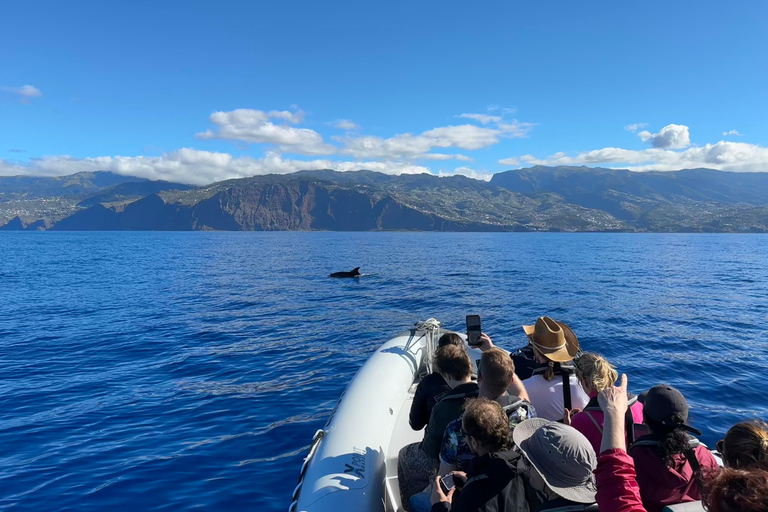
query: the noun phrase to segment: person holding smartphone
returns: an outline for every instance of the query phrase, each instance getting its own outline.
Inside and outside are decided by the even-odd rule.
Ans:
[[[439,475],[433,479],[431,501],[432,505],[431,512],[466,512],[470,511],[527,512],[529,508],[526,498],[524,482],[517,469],[521,456],[519,452],[510,449],[509,420],[499,403],[481,397],[469,401],[462,419],[462,429],[467,442],[475,456],[466,473],[454,472],[447,475]],[[463,485],[459,493],[457,485]]]

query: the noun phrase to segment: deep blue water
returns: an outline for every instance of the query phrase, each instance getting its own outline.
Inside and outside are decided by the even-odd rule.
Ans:
[[[635,392],[664,380],[680,388],[692,404],[692,420],[711,444],[740,418],[768,416],[765,380],[768,349],[765,342],[768,307],[768,236],[753,235],[343,233],[68,233],[0,233],[0,507],[15,510],[286,510],[306,445],[317,428],[321,428],[348,380],[378,345],[415,322],[433,316],[460,330],[467,312],[481,314],[484,328],[498,345],[511,349],[525,342],[520,326],[545,313],[571,324],[585,349],[604,353],[626,373]],[[327,273],[360,265],[366,276],[356,280],[329,280]]]

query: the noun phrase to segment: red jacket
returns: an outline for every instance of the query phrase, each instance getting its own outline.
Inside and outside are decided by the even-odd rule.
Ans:
[[[595,472],[597,488],[597,495],[596,499],[600,512],[646,512],[641,500],[639,488],[635,478],[635,472],[633,460],[623,449],[610,449],[600,454]]]
[[[582,433],[591,443],[596,453],[600,453],[604,421],[604,413],[600,410],[593,410],[597,403],[597,393],[593,393],[587,406],[588,410],[580,412],[573,416],[571,426]],[[635,402],[630,408],[631,409],[634,423],[639,424],[643,422],[643,404],[639,402]]]
[[[683,454],[673,455],[674,461],[673,467],[666,466],[654,447],[646,446],[636,446],[631,448],[631,453],[634,463],[643,504],[648,512],[661,512],[665,506],[680,503],[700,500],[701,496],[690,465]],[[695,454],[703,472],[718,468],[717,462],[713,455],[702,445],[695,447]]]

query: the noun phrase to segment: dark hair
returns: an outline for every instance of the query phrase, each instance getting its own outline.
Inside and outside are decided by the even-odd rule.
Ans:
[[[468,353],[464,348],[453,345],[446,345],[438,349],[434,358],[434,365],[442,376],[455,380],[463,380],[469,377],[472,373],[472,365]]]
[[[491,452],[497,452],[508,448],[510,444],[509,433],[509,420],[502,408],[497,402],[483,398],[468,400],[462,420],[462,429],[470,436],[477,440]]]
[[[734,468],[758,467],[762,469],[768,470],[768,424],[759,420],[741,422],[731,427],[724,437],[722,447],[722,453],[725,465]]]
[[[458,346],[464,348],[464,340],[456,333],[450,332],[444,334],[439,338],[438,343],[438,348],[449,345],[453,345]]]
[[[705,509],[711,512],[768,512],[768,472],[756,468],[746,469],[726,468],[719,471],[709,473],[706,478],[702,499]]]
[[[659,442],[659,454],[667,467],[673,467],[675,463],[674,460],[674,455],[683,453],[689,448],[689,436],[681,427],[683,421],[680,417],[680,422],[675,422],[672,427],[662,424],[648,417],[644,410],[644,422],[649,428],[653,437]]]
[[[514,375],[515,369],[514,364],[509,354],[498,348],[494,347],[482,353],[479,371],[484,386],[496,397],[501,396],[509,387]]]

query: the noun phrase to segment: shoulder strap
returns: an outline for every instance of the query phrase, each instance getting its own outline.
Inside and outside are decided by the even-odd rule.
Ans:
[[[563,391],[564,407],[570,410],[572,407],[572,401],[570,383],[570,373],[564,370],[560,364],[561,363],[555,363],[554,369],[556,373],[560,373],[562,377],[563,383]]]
[[[592,414],[588,411],[584,411],[585,413],[593,423],[598,430],[601,435],[602,435],[603,431],[603,429],[599,423],[596,420]]]
[[[697,439],[695,444],[689,442],[689,448],[685,450],[684,454],[687,460],[691,467],[693,473],[693,477],[695,480],[700,492],[700,495],[703,496],[704,494],[703,484],[701,474],[701,467],[695,453],[695,446],[699,444]]]

